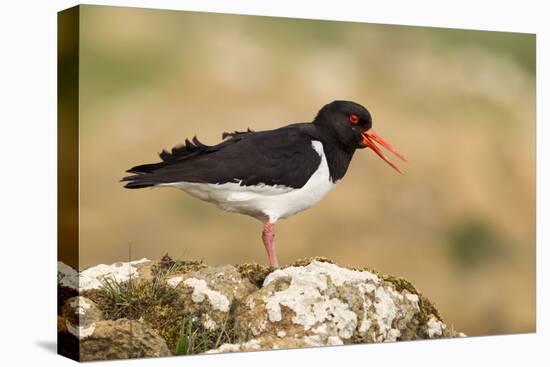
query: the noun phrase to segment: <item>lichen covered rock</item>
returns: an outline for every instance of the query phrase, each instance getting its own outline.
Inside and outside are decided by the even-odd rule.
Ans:
[[[441,337],[444,333],[434,323],[441,322],[434,314],[431,328],[423,322],[419,301],[419,296],[405,289],[398,291],[393,284],[368,271],[356,271],[325,262],[314,261],[305,266],[295,266],[276,270],[267,276],[261,289],[249,295],[234,317],[236,325],[242,339],[252,338],[259,339],[281,335],[302,339],[309,345],[333,345],[357,342],[378,342],[417,339],[425,334],[429,337]]]
[[[62,262],[58,262],[58,284],[61,286],[81,291],[101,288],[105,280],[109,281],[120,282],[126,281],[132,278],[142,278],[151,279],[151,261],[144,258],[143,259],[127,262],[119,262],[109,265],[101,264],[91,267],[79,272]]]
[[[216,330],[226,323],[229,318],[229,313],[231,309],[245,298],[249,294],[257,288],[247,279],[242,277],[236,268],[230,265],[226,265],[221,267],[211,267],[181,275],[170,276],[165,281],[171,286],[179,289],[181,293],[181,299],[185,307],[192,313],[200,317],[203,327],[208,330]]]
[[[145,323],[134,320],[120,319],[118,320],[100,321],[96,323],[94,331],[88,336],[80,341],[80,361],[87,361],[149,357],[154,357],[167,356],[171,355],[165,342],[158,334]]]

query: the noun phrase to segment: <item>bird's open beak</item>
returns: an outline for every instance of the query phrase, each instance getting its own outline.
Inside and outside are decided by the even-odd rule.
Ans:
[[[380,149],[374,142],[379,144],[388,150],[393,153],[402,160],[406,162],[408,160],[385,140],[374,132],[372,129],[370,129],[362,133],[363,140],[362,141],[363,146],[371,149],[382,159],[398,172],[402,173],[396,165],[392,162],[389,159]]]

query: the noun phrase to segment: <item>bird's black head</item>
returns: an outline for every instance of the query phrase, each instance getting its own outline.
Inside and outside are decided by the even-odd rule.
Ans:
[[[363,148],[362,141],[362,132],[369,130],[372,126],[372,118],[370,112],[364,107],[357,103],[349,101],[334,101],[321,108],[313,122],[318,127],[326,134],[330,134],[330,137],[347,149],[353,150]]]
[[[338,144],[344,150],[351,152],[357,149],[370,148],[379,156],[391,166],[399,172],[399,170],[382,152],[374,142],[376,142],[392,152],[402,159],[406,160],[402,155],[383,139],[372,130],[372,118],[370,113],[366,108],[359,104],[351,101],[344,101],[338,100],[325,105],[318,113],[313,122],[318,128],[324,139],[334,144]]]

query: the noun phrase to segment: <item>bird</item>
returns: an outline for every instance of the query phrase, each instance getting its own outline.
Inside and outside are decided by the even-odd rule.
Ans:
[[[372,117],[367,108],[353,101],[336,100],[323,106],[311,122],[294,123],[271,130],[254,131],[249,128],[245,131],[224,132],[220,143],[213,145],[202,144],[196,136],[169,150],[162,150],[159,154],[161,162],[135,166],[125,171],[132,174],[121,179],[127,189],[138,189],[150,187],[170,187],[179,189],[201,200],[212,203],[224,211],[248,215],[263,223],[262,238],[270,266],[276,268],[278,263],[274,241],[276,222],[301,212],[315,205],[343,179],[356,150],[369,148],[396,171],[402,173],[398,167],[388,158],[376,144],[380,145],[406,162],[405,157],[372,129]]]

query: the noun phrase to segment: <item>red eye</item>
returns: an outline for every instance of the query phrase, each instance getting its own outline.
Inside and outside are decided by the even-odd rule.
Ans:
[[[359,120],[359,117],[357,115],[353,114],[352,113],[349,117],[349,122],[353,124],[357,124]]]

